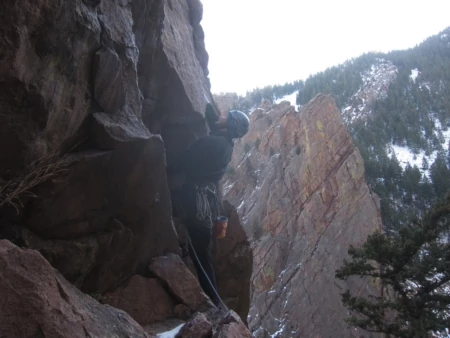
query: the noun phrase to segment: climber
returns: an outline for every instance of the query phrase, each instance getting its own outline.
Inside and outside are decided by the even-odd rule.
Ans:
[[[246,114],[240,111],[233,110],[228,113],[227,117],[220,117],[215,114],[212,109],[207,109],[205,115],[211,131],[209,135],[201,137],[192,143],[178,162],[168,168],[169,182],[171,189],[174,212],[174,216],[183,220],[186,225],[192,246],[195,252],[190,249],[190,253],[197,271],[200,284],[205,292],[218,307],[221,303],[219,295],[218,297],[210,247],[214,220],[220,216],[221,208],[220,198],[218,192],[218,183],[225,173],[232,156],[233,148],[233,139],[240,138],[248,132],[249,120]]]

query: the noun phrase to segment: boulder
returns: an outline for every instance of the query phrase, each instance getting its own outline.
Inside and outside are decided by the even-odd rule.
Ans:
[[[105,303],[125,311],[135,320],[140,324],[144,326],[159,321],[163,321],[172,317],[174,302],[172,298],[162,286],[158,280],[151,278],[146,278],[138,275],[134,275],[127,281],[113,292],[103,295],[100,299],[102,303]]]
[[[37,251],[20,249],[7,240],[0,240],[0,264],[2,271],[0,275],[0,290],[2,301],[2,311],[0,311],[0,327],[3,336],[12,338],[41,337],[71,337],[75,338],[94,337],[133,337],[138,338],[151,337],[126,312],[99,303],[94,299],[78,290],[53,269]]]
[[[212,325],[207,319],[205,315],[201,313],[197,313],[194,317],[183,326],[178,335],[179,338],[210,338],[212,335]]]
[[[149,267],[151,272],[162,281],[176,299],[187,306],[191,309],[197,311],[205,311],[214,307],[214,306],[206,295],[202,290],[197,280],[189,270],[179,256],[175,254],[170,254],[170,255],[154,258]]]
[[[229,311],[226,315],[221,321],[212,338],[252,338],[252,334],[250,333],[248,329],[243,323],[238,315],[234,311]]]

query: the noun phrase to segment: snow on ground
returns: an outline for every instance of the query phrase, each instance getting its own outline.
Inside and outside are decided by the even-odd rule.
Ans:
[[[281,98],[275,100],[274,103],[274,104],[278,104],[282,102],[283,101],[289,101],[292,106],[297,107],[296,100],[298,92],[299,91],[295,91],[294,93],[286,95]]]
[[[417,76],[421,73],[417,70],[419,69],[412,69],[411,72],[410,79],[415,83]]]
[[[245,201],[244,199],[236,209],[237,211],[241,211],[239,210],[244,206],[245,202]]]
[[[404,170],[408,163],[412,166],[416,165],[417,167],[421,168],[422,164],[422,160],[424,156],[424,151],[421,151],[417,154],[413,154],[410,148],[404,146],[392,145],[392,144],[389,146],[391,151],[388,150],[388,152],[391,156],[392,157],[394,153]]]
[[[420,82],[419,89],[423,90],[425,89],[429,92],[431,92],[431,87],[430,82],[422,82],[421,84]]]
[[[371,105],[374,100],[382,99],[386,98],[389,85],[395,78],[397,76],[398,70],[394,64],[384,59],[377,58],[375,63],[371,67],[370,69],[360,74],[363,83],[361,87],[357,92],[353,94],[343,111],[343,116],[346,123],[365,117],[371,114]]]
[[[169,331],[168,331],[161,333],[157,334],[157,337],[160,338],[175,338],[176,336],[184,325],[185,324],[180,324],[180,325]]]
[[[273,334],[272,333],[271,338],[275,338],[278,337],[278,334],[282,334],[284,330],[284,324],[280,329]]]
[[[420,169],[422,173],[429,177],[429,170],[422,170],[422,162],[424,157],[426,158],[429,165],[433,164],[437,156],[437,151],[434,151],[429,157],[425,156],[425,152],[422,150],[417,154],[413,154],[412,150],[405,146],[392,145],[388,145],[388,154],[392,158],[394,153],[404,170],[408,163],[412,166],[416,165]],[[450,128],[447,128],[447,130],[442,132],[445,140],[442,145],[445,151],[446,150],[450,140]],[[436,128],[440,129],[442,127],[439,121],[436,120],[434,121]]]
[[[450,338],[450,331],[447,327],[445,330],[446,331],[445,333],[441,333],[441,334],[436,333],[433,337],[440,338]]]
[[[249,115],[250,115],[259,108],[257,107],[259,106],[255,105],[251,107],[251,108],[244,111],[246,113]]]

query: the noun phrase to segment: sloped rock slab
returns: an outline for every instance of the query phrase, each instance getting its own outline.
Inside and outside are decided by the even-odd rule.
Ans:
[[[138,275],[134,275],[122,286],[112,292],[101,297],[101,302],[108,304],[125,311],[141,325],[147,325],[159,321],[166,320],[172,316],[174,301],[161,285],[159,281],[153,278],[149,279]]]
[[[20,249],[7,240],[0,240],[0,296],[2,300],[0,315],[0,330],[3,336],[10,338],[45,337],[69,337],[74,338],[97,337],[117,337],[150,338],[151,336],[125,312],[106,305],[102,305],[89,296],[84,294],[69,283],[58,273],[51,266],[37,251]]]
[[[170,254],[170,255],[158,257],[153,259],[149,267],[151,272],[164,282],[174,296],[187,306],[196,311],[205,311],[212,308],[214,306],[206,295],[202,290],[197,280],[189,270],[179,256],[175,254]]]

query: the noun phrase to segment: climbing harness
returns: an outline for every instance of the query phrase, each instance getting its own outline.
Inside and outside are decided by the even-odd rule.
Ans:
[[[215,210],[216,215],[220,207],[220,203],[219,199],[217,195],[216,187],[212,184],[207,184],[203,185],[195,184],[196,194],[196,205],[197,209],[196,218],[201,221],[209,219],[212,224],[213,214],[208,198],[208,192],[214,196],[214,203],[216,203]]]

